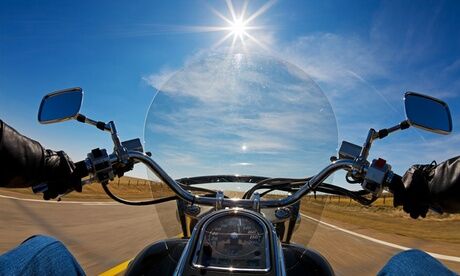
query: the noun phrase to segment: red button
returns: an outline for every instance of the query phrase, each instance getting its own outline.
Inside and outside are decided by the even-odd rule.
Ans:
[[[379,158],[380,159],[376,160],[375,165],[375,167],[379,168],[383,168],[385,166],[386,162],[386,160]]]

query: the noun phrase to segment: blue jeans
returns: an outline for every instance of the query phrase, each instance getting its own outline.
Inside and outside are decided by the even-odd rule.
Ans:
[[[436,259],[424,252],[416,249],[412,249],[410,250],[404,251],[393,256],[378,274],[378,276],[389,275],[401,275],[408,276],[415,275],[419,276],[426,275],[435,275],[439,276],[448,275],[458,275],[451,271]]]
[[[38,235],[36,236],[32,236],[17,247],[0,256],[0,275],[85,275],[83,270],[72,255],[61,242],[53,238],[45,236]]]

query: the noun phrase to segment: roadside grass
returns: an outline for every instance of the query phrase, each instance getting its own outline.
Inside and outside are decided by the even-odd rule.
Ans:
[[[302,199],[301,209],[305,214],[313,216],[317,218],[321,217],[338,221],[358,226],[363,228],[372,229],[385,233],[431,241],[438,241],[457,244],[460,244],[460,214],[438,214],[430,211],[425,218],[413,219],[403,211],[401,207],[393,208],[393,198],[389,196],[385,198],[385,203],[383,198],[378,199],[375,203],[370,206],[364,206],[359,204],[344,197],[338,197],[320,196],[315,199],[312,195]]]

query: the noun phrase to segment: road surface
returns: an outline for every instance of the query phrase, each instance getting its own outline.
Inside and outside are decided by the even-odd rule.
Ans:
[[[160,208],[153,206],[127,206],[115,203],[76,203],[28,201],[0,197],[0,254],[14,247],[28,237],[35,234],[44,234],[53,236],[62,241],[76,257],[88,275],[94,275],[105,271],[133,257],[148,244],[167,236],[159,222],[159,212],[162,212],[161,218],[171,229],[167,230],[170,235],[177,224],[175,217],[175,203],[167,203]],[[296,233],[294,241],[316,249],[330,261],[337,275],[369,275],[376,274],[389,258],[400,250],[390,244],[413,248],[414,247],[451,257],[460,257],[460,245],[436,243],[401,237],[397,237],[336,222],[326,221],[328,225],[320,224],[304,216],[300,227]],[[460,273],[460,258],[449,261],[441,260],[445,265]]]

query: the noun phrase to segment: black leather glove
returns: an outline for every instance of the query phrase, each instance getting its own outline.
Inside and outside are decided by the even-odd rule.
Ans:
[[[390,188],[394,195],[394,206],[396,207],[402,205],[405,212],[409,213],[411,217],[415,219],[420,216],[424,218],[426,215],[430,206],[430,195],[429,182],[432,178],[435,165],[431,164],[432,165],[414,165],[408,170],[406,172],[398,184],[397,181],[392,181],[392,186]]]
[[[73,190],[81,191],[81,182],[80,177],[74,175],[75,166],[69,157],[62,151],[58,152],[44,149],[41,144],[21,134],[2,121],[0,119],[0,166],[1,170],[0,179],[0,186],[11,188],[18,188],[31,187],[43,183],[48,183],[48,189],[44,194],[45,199],[55,198],[60,194]]]
[[[43,197],[46,200],[58,197],[58,195],[73,191],[74,190],[80,192],[82,191],[81,180],[80,178],[74,175],[75,165],[65,152],[61,151],[56,152],[51,150],[46,150],[44,156],[44,163],[43,168],[42,181],[48,183],[48,189],[44,192]]]

